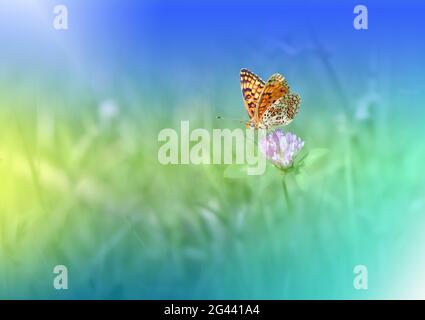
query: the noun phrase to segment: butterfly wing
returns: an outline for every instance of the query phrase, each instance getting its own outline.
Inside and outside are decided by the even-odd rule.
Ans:
[[[289,93],[290,89],[288,84],[282,75],[276,73],[269,78],[266,83],[258,101],[256,109],[256,113],[255,115],[256,119],[261,119],[266,110],[272,106],[276,101],[284,96]]]
[[[292,122],[299,110],[300,100],[300,95],[293,93],[289,93],[279,99],[270,107],[265,111],[261,119],[262,125],[269,129],[272,128],[287,125]]]
[[[246,69],[241,69],[240,74],[240,78],[241,88],[243,96],[245,106],[251,119],[254,116],[258,101],[263,90],[265,86],[264,81],[259,77],[250,71]]]

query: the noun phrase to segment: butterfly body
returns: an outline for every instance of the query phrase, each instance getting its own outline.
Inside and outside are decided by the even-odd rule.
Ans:
[[[300,100],[299,95],[291,92],[288,84],[284,77],[277,73],[273,75],[265,82],[259,77],[247,69],[241,69],[240,76],[241,88],[245,106],[248,112],[250,119],[246,124],[246,128],[263,129],[272,129],[276,127],[287,125],[292,121],[299,110]]]

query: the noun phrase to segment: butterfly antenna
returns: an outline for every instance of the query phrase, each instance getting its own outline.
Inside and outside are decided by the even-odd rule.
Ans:
[[[233,121],[236,121],[240,123],[245,123],[246,121],[238,119],[230,118],[224,118],[220,116],[215,117],[218,119]]]

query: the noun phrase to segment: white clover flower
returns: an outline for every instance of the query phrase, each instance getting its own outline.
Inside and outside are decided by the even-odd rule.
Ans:
[[[298,137],[294,134],[289,132],[284,132],[280,129],[279,129],[267,134],[260,142],[260,148],[266,159],[272,162],[276,166],[282,169],[286,169],[292,165],[297,154],[300,152],[304,145],[304,141],[303,141]]]

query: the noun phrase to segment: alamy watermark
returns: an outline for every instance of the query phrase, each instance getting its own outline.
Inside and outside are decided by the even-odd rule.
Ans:
[[[56,265],[53,270],[53,273],[56,275],[53,280],[53,287],[57,290],[67,290],[68,288],[68,270],[66,266],[64,265]]]
[[[248,129],[244,130],[240,128],[234,129],[213,129],[212,132],[202,128],[190,129],[189,121],[181,121],[180,126],[180,131],[171,128],[167,128],[160,131],[158,135],[158,142],[162,143],[158,151],[158,159],[161,164],[166,165],[189,164],[199,165],[224,164],[230,164],[247,165],[247,175],[260,175],[264,173],[266,168],[266,160],[260,150],[258,143],[254,142],[266,137],[266,130],[258,130]]]
[[[353,287],[357,290],[367,290],[368,288],[368,270],[366,266],[364,265],[357,265],[353,268],[354,278],[353,283]]]
[[[68,8],[64,5],[56,5],[53,9],[54,18],[53,21],[53,28],[56,30],[68,30]]]
[[[368,10],[366,6],[364,5],[356,5],[354,8],[353,13],[356,15],[353,21],[353,25],[356,30],[367,30],[368,28]]]

